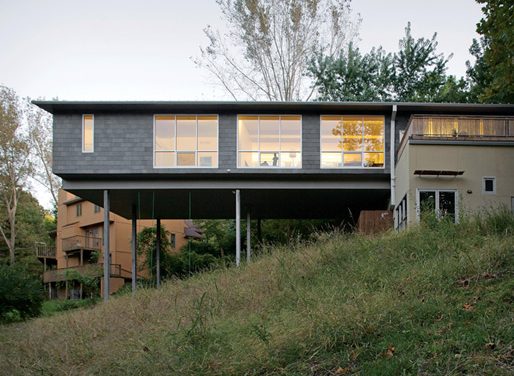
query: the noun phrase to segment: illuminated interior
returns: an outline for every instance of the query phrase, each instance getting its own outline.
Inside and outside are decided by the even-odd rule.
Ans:
[[[413,116],[411,121],[413,134],[429,137],[501,137],[514,135],[514,128],[511,120],[499,117],[473,117],[467,116],[463,117],[451,116]]]
[[[238,118],[238,167],[243,168],[301,168],[301,117],[288,115],[286,116],[249,116],[245,115]]]
[[[321,168],[384,168],[384,153],[385,149],[384,134],[384,116],[335,116],[321,116],[320,130],[321,144]]]
[[[155,115],[154,145],[155,161],[155,167],[175,168],[190,167],[195,167],[216,168],[218,165],[218,118],[214,115],[189,115],[185,116],[165,115]]]
[[[82,146],[83,152],[93,152],[94,150],[94,134],[93,136],[94,130],[94,124],[93,115],[83,115],[83,144]]]

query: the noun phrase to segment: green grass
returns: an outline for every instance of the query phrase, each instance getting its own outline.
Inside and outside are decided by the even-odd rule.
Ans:
[[[43,302],[41,309],[41,316],[48,317],[52,316],[58,313],[65,312],[74,309],[89,307],[91,307],[97,303],[98,299],[69,300],[61,300],[56,299],[52,300],[47,300]]]
[[[68,375],[78,374],[133,375],[175,374],[180,375],[325,375],[359,374],[364,375],[457,375],[470,374],[511,375],[514,370],[514,218],[506,213],[497,213],[457,225],[433,222],[399,234],[389,233],[372,237],[334,233],[319,235],[315,241],[271,249],[249,265],[204,273],[184,281],[170,281],[159,290],[141,289],[134,299],[129,295],[114,298],[108,303],[0,328],[0,373],[9,370],[9,374]]]

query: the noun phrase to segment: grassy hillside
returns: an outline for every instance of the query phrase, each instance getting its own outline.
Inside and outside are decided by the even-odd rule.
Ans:
[[[0,328],[0,373],[51,375],[95,374],[108,375],[205,374],[342,375],[346,374],[379,375],[419,374],[424,375],[490,374],[505,375],[514,373],[514,218],[505,213],[458,225],[430,223],[400,234],[386,234],[374,237],[326,233],[310,244],[298,244],[276,249],[247,266],[214,271],[183,281],[168,282],[161,290],[141,290],[135,298],[123,296],[91,309],[84,309]]]

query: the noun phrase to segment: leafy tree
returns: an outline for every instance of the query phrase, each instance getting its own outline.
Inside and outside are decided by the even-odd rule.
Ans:
[[[0,223],[0,232],[9,250],[10,263],[15,264],[15,252],[17,229],[16,222],[18,206],[21,191],[31,173],[31,166],[29,160],[30,149],[27,141],[21,131],[23,111],[19,99],[13,90],[0,85],[0,216],[5,216],[7,225],[2,220]]]
[[[345,50],[348,44],[355,39],[360,20],[353,18],[349,0],[216,0],[229,30],[225,34],[208,26],[204,31],[209,41],[208,47],[201,48],[201,58],[194,60],[198,66],[206,68],[235,100],[246,98],[253,100],[264,99],[276,101],[308,100],[312,94],[306,74],[309,57],[313,54],[332,56],[340,50]]]
[[[19,265],[0,265],[0,322],[16,321],[20,319],[37,316],[40,312],[43,299],[43,294],[41,282],[24,268]]]
[[[477,25],[477,31],[482,37],[478,40],[474,40],[469,52],[476,58],[473,66],[467,61],[467,72],[471,85],[471,93],[474,99],[486,103],[514,103],[514,28],[513,24],[514,16],[514,3],[510,0],[476,0],[483,5],[482,9],[484,16]]]
[[[467,84],[463,79],[458,79],[452,76],[446,76],[447,64],[452,55],[446,57],[442,54],[437,53],[437,34],[433,35],[431,39],[421,38],[416,39],[412,36],[410,22],[405,29],[405,35],[399,42],[399,50],[395,53],[388,53],[380,47],[372,49],[369,53],[363,54],[351,44],[348,52],[342,51],[338,57],[319,55],[312,58],[308,70],[314,81],[314,86],[319,93],[318,100],[339,101],[398,101],[455,102],[468,101]]]
[[[151,277],[154,277],[156,272],[156,254],[157,238],[156,234],[157,226],[153,227],[147,227],[140,231],[137,236],[138,242],[138,254],[143,255],[144,257],[144,261],[140,268],[143,269],[147,269],[150,273]],[[164,258],[171,250],[171,246],[169,233],[165,228],[161,226],[160,233],[161,235],[160,250],[161,272]],[[161,273],[162,277],[164,278],[166,274]]]

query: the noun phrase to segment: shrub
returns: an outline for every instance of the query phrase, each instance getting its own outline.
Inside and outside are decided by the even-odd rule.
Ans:
[[[18,266],[0,265],[0,322],[9,322],[21,320],[39,315],[43,299],[43,292],[42,285],[38,278],[30,274],[24,267]]]

